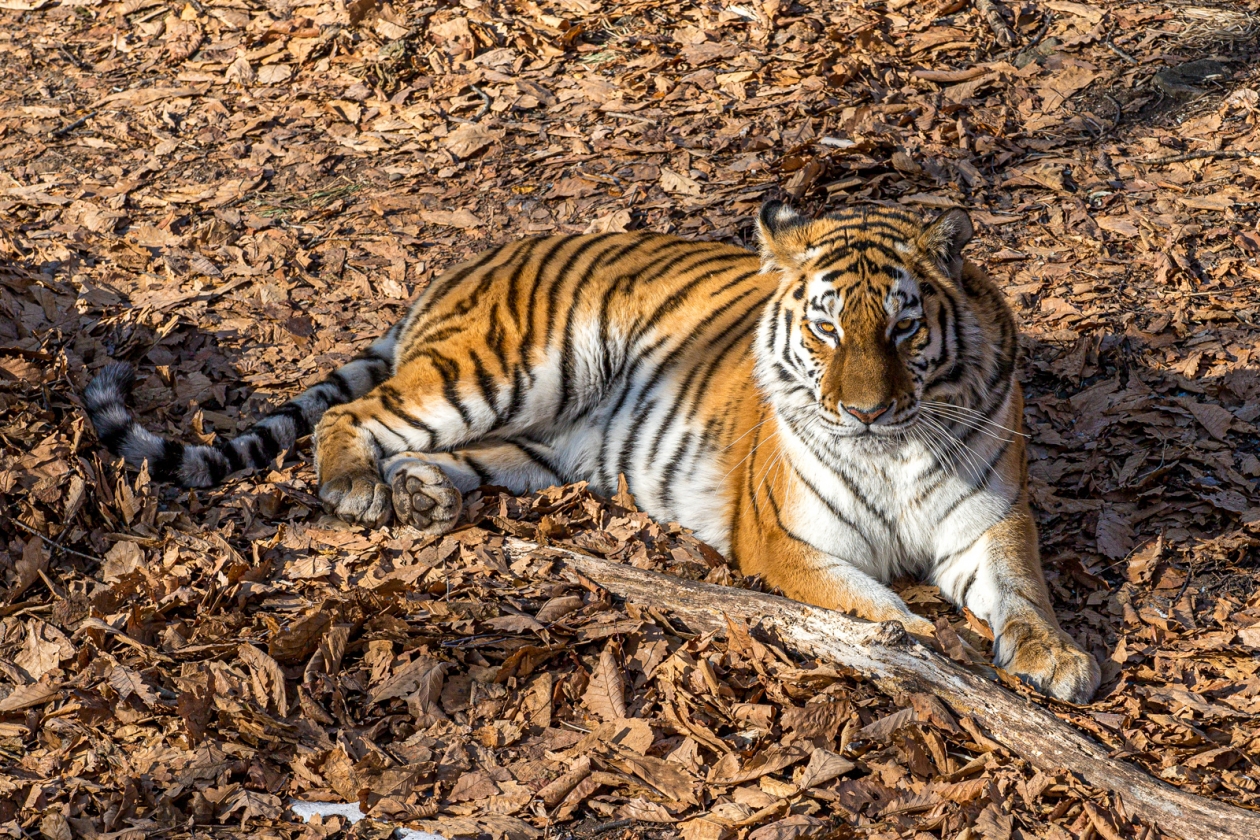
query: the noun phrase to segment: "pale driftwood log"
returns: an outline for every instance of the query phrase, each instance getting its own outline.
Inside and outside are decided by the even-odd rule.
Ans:
[[[762,593],[690,581],[523,540],[509,539],[506,548],[511,556],[545,556],[579,572],[617,596],[643,606],[659,608],[682,619],[691,630],[726,632],[728,618],[767,628],[793,651],[853,669],[887,693],[922,692],[938,696],[958,713],[978,721],[987,736],[1013,754],[1048,773],[1067,768],[1087,784],[1119,797],[1128,816],[1156,825],[1162,833],[1187,840],[1255,840],[1260,837],[1260,814],[1183,792],[1156,779],[1136,767],[1110,758],[1106,750],[1041,707],[951,662],[910,638],[899,623],[874,624],[836,612]]]

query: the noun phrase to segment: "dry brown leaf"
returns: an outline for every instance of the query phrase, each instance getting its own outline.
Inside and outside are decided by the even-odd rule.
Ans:
[[[626,718],[627,708],[625,702],[625,675],[618,661],[618,645],[613,641],[609,641],[603,648],[597,666],[591,674],[589,684],[583,698],[583,703],[591,713],[606,721],[614,721]]]
[[[418,214],[422,220],[429,224],[458,228],[469,230],[482,226],[481,220],[468,210],[463,208],[453,211],[422,211]]]

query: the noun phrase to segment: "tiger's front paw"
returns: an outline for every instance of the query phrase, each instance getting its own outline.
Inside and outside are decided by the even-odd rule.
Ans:
[[[462,510],[462,497],[445,473],[437,466],[418,460],[412,460],[398,467],[391,480],[394,511],[401,523],[408,524],[428,534],[439,535],[447,533],[453,529]]]
[[[374,527],[378,527],[387,523],[392,513],[390,487],[382,482],[376,473],[364,472],[334,477],[319,487],[319,497],[329,512],[348,522]]]
[[[998,643],[995,663],[1039,691],[1057,699],[1078,704],[1088,703],[1092,699],[1100,681],[1100,669],[1094,657],[1080,648],[1066,633],[1042,622],[1032,622],[1017,619],[1008,622]]]

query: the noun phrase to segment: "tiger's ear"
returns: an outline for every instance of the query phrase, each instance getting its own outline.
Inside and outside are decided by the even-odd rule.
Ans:
[[[948,211],[937,219],[921,233],[918,239],[917,245],[923,253],[935,262],[954,279],[960,279],[964,260],[961,252],[974,235],[974,226],[969,216],[964,210],[956,208]]]
[[[763,205],[758,218],[758,236],[763,262],[768,265],[774,263],[785,266],[791,264],[801,249],[800,237],[792,234],[799,234],[808,222],[807,218],[801,215],[794,209],[778,201],[770,201]]]

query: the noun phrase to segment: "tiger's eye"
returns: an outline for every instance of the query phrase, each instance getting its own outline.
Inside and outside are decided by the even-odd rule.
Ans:
[[[835,326],[828,322],[816,322],[816,327],[822,331],[829,334],[834,334],[836,330]]]
[[[895,325],[896,332],[901,333],[910,333],[916,331],[920,325],[920,321],[916,318],[906,318],[898,321]]]

